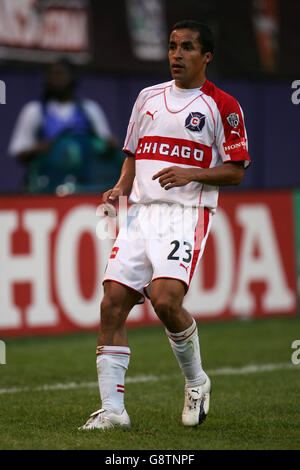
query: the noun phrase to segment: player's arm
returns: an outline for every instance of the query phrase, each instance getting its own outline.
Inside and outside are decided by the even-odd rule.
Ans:
[[[139,98],[138,98],[133,108],[127,130],[123,151],[127,156],[122,167],[120,177],[114,188],[103,194],[103,203],[116,205],[120,196],[126,196],[130,194],[135,176],[135,151],[137,147],[139,137],[138,128],[138,107],[137,105]]]
[[[167,190],[174,187],[183,186],[193,181],[209,185],[217,186],[238,185],[242,180],[244,173],[244,162],[228,162],[219,166],[207,169],[193,168],[184,168],[176,166],[172,166],[164,169],[154,175],[153,180],[158,179],[160,185]]]
[[[244,163],[243,161],[239,162],[227,162],[219,166],[214,167],[206,169],[196,169],[195,175],[191,174],[191,181],[196,181],[204,184],[220,186],[235,185],[239,185],[243,178],[245,170]]]
[[[135,160],[134,155],[128,155],[125,160],[122,167],[120,177],[117,183],[114,188],[109,190],[103,194],[103,203],[107,203],[116,204],[119,196],[124,196],[129,195],[132,188],[133,183],[135,175]]]

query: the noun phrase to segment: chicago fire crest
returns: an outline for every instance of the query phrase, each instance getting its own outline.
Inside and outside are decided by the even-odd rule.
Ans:
[[[192,131],[197,132],[201,131],[203,129],[205,122],[205,115],[199,112],[191,112],[186,119],[185,124],[185,128],[186,128]]]

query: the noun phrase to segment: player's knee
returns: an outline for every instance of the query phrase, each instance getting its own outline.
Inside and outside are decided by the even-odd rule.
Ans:
[[[156,299],[156,298],[151,299],[152,304],[155,311],[158,317],[165,323],[169,319],[174,317],[179,310],[179,305],[178,307],[177,303],[173,297],[169,296],[168,297],[160,298]]]

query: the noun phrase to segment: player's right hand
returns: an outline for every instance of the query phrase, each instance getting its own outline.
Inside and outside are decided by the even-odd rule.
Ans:
[[[118,188],[114,188],[107,191],[103,194],[102,202],[103,206],[104,214],[111,217],[115,217],[116,215],[116,208],[118,204],[119,198],[119,197],[123,195],[123,192]]]
[[[103,204],[111,204],[116,205],[118,201],[119,196],[120,196],[123,194],[121,190],[116,188],[114,188],[107,191],[103,194],[103,200],[102,198]]]

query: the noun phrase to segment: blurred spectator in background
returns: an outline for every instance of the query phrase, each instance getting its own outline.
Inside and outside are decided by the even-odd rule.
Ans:
[[[77,82],[73,66],[67,59],[61,59],[47,69],[44,93],[41,100],[28,102],[21,111],[16,123],[9,146],[9,153],[27,166],[25,189],[33,193],[48,193],[55,192],[62,195],[82,191],[105,191],[121,167],[121,153],[118,149],[117,142],[111,131],[105,115],[98,103],[89,99],[78,99],[75,94]]]

